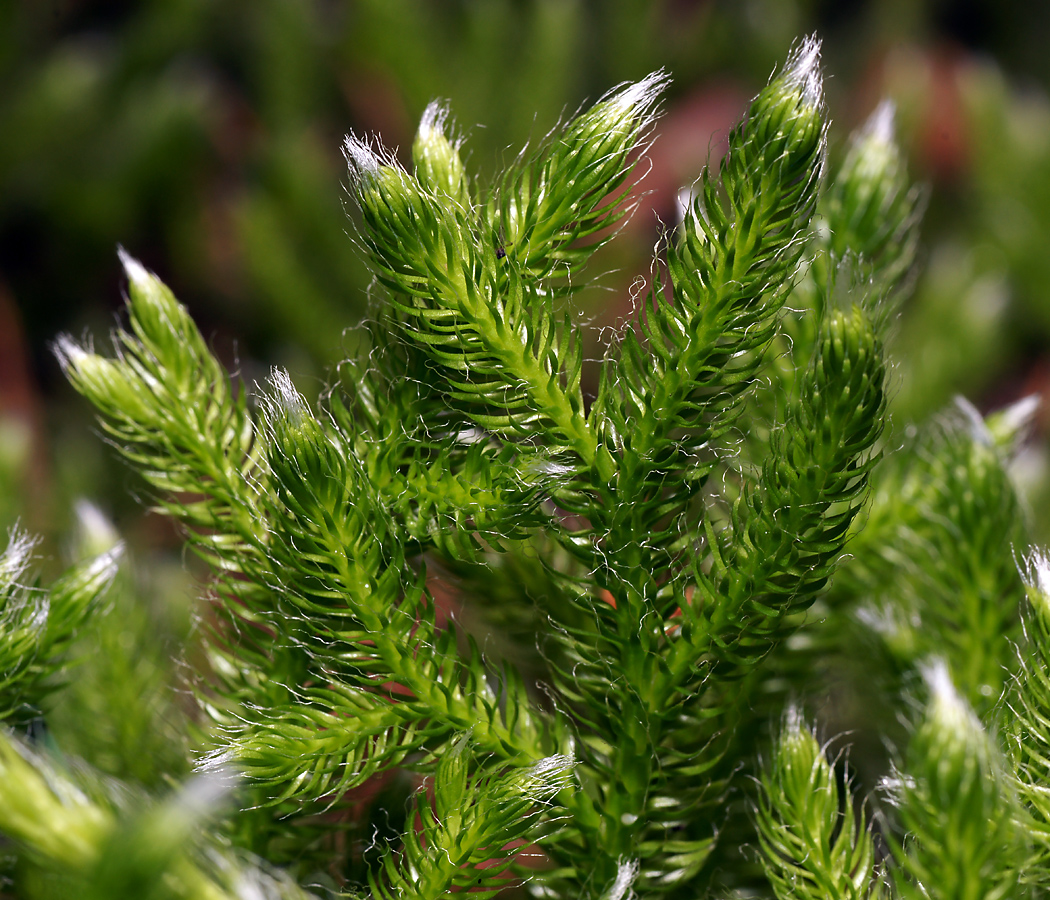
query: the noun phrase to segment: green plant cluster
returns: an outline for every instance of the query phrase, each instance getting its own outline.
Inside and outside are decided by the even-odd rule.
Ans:
[[[4,559],[3,704],[8,729],[0,737],[0,817],[16,896],[242,898],[320,895],[426,898],[523,890],[547,899],[720,896],[957,898],[1037,896],[1048,886],[1050,561],[1027,548],[1024,514],[1006,468],[1033,411],[1030,402],[985,420],[966,403],[898,444],[885,441],[890,378],[884,339],[912,265],[924,195],[909,184],[893,135],[892,108],[880,106],[830,175],[818,42],[801,40],[731,134],[726,159],[701,175],[679,223],[667,232],[645,301],[604,355],[596,397],[582,391],[583,331],[570,312],[589,259],[630,211],[632,175],[657,113],[663,73],[622,86],[528,149],[487,187],[469,176],[443,105],[422,116],[410,172],[379,144],[351,135],[345,143],[360,246],[383,292],[363,353],[345,362],[315,407],[280,369],[256,392],[229,379],[185,309],[157,277],[124,253],[129,315],[108,357],[65,336],[55,346],[69,380],[98,410],[102,429],[213,573],[184,674],[179,749],[197,772],[188,779],[177,760],[128,780],[105,777],[104,754],[82,742],[96,767],[73,761],[59,730],[41,735],[79,621],[105,615],[98,597],[117,566],[111,549],[42,592],[25,584],[29,545],[16,534]],[[856,704],[869,704],[868,728],[896,720],[911,698],[912,716],[889,761],[867,753],[879,741],[859,732],[856,760],[818,739],[806,716],[843,727]],[[160,664],[122,675],[164,685]],[[882,779],[870,803],[861,792],[869,772]]]

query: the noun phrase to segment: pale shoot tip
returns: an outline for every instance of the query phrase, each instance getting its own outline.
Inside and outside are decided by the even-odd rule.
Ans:
[[[661,69],[651,73],[639,81],[630,84],[623,88],[610,99],[610,110],[625,116],[644,115],[652,108],[659,96],[669,83],[670,79],[666,72]]]
[[[571,755],[557,754],[541,759],[527,769],[525,773],[525,790],[537,801],[549,799],[568,785],[571,773],[575,765],[575,758]]]
[[[988,417],[987,426],[995,441],[996,445],[1010,453],[1017,451],[1030,435],[1042,404],[1042,397],[1038,394],[1031,394],[994,413]]]
[[[954,683],[947,664],[943,658],[936,658],[922,668],[922,675],[930,694],[930,702],[928,708],[928,720],[935,730],[950,738],[959,748],[966,748],[965,752],[982,751],[988,742],[983,727],[972,708],[959,692]]]
[[[77,525],[77,541],[85,555],[96,555],[111,549],[121,542],[119,536],[113,525],[105,515],[95,504],[81,497],[75,502],[74,509]]]
[[[433,100],[427,106],[421,118],[417,134],[419,139],[426,142],[438,137],[444,136],[444,130],[449,111],[447,105],[439,100]]]
[[[116,576],[125,551],[125,546],[122,540],[118,542],[94,558],[87,569],[87,577],[93,581],[97,580],[105,584],[112,582]]]
[[[197,820],[214,814],[238,783],[238,778],[233,766],[216,763],[200,769],[182,788],[174,798],[174,805],[176,809],[191,820]]]
[[[557,754],[548,757],[542,758],[532,766],[530,770],[532,774],[539,778],[546,778],[553,774],[559,774],[572,769],[576,763],[572,755]]]
[[[1039,594],[1043,604],[1050,612],[1050,554],[1044,549],[1034,549],[1028,558],[1027,563],[1028,570],[1026,579],[1028,586]]]
[[[82,362],[92,354],[68,334],[61,334],[54,340],[53,351],[63,371],[68,374],[79,369]]]
[[[37,543],[37,539],[16,527],[9,534],[9,544],[0,559],[0,590],[7,590],[23,576],[28,566]]]
[[[604,896],[602,900],[625,900],[632,895],[631,889],[637,877],[640,868],[638,860],[622,860],[618,862],[617,873],[613,882]]]
[[[118,257],[130,284],[141,292],[149,289],[156,277],[145,268],[142,263],[128,253],[123,246],[118,246]]]
[[[1042,404],[1042,397],[1038,394],[1031,394],[1015,402],[1001,411],[1000,415],[1002,423],[1013,432],[1025,431],[1031,424]]]
[[[862,126],[860,134],[864,138],[883,145],[893,145],[895,141],[895,130],[896,106],[893,100],[885,98],[879,104]]]
[[[932,698],[935,702],[953,704],[962,702],[952,680],[945,659],[937,658],[922,668],[923,678],[930,692]]]
[[[806,726],[803,714],[798,705],[791,703],[785,712],[783,728],[784,733],[789,734],[795,734],[804,730]]]
[[[299,426],[309,415],[309,408],[305,399],[296,389],[287,370],[279,367],[274,367],[271,372],[270,383],[273,389],[273,403],[271,407],[273,413],[279,416],[294,426]]]
[[[786,85],[799,91],[805,104],[814,108],[820,108],[823,98],[823,82],[820,66],[821,41],[814,35],[810,35],[794,48],[788,58],[783,78]]]
[[[344,139],[343,150],[352,178],[359,183],[370,183],[378,178],[382,162],[380,157],[370,145],[353,134],[347,134]]]

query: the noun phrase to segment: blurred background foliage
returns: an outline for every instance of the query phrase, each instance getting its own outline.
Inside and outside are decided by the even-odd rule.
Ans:
[[[40,566],[55,569],[88,546],[114,539],[101,509],[130,544],[133,564],[113,591],[118,614],[83,639],[84,661],[48,722],[65,747],[104,771],[152,787],[179,768],[177,673],[169,658],[192,630],[194,593],[173,533],[138,502],[142,489],[93,431],[86,405],[72,398],[48,345],[60,331],[104,333],[120,313],[122,287],[115,250],[119,242],[172,286],[226,362],[252,385],[273,363],[288,366],[308,395],[320,392],[334,364],[354,346],[353,326],[368,312],[369,282],[346,217],[341,137],[345,132],[376,133],[405,157],[420,113],[433,97],[449,98],[473,167],[482,181],[523,144],[613,85],[663,67],[674,77],[651,151],[641,208],[594,265],[612,272],[572,301],[595,326],[591,357],[632,306],[664,222],[674,222],[678,192],[721,152],[727,132],[797,36],[815,30],[823,39],[834,156],[884,95],[898,103],[900,136],[913,174],[931,187],[918,276],[894,330],[894,427],[901,436],[963,392],[985,413],[1033,392],[1050,391],[1050,8],[1022,0],[721,0],[0,0],[0,527],[20,522],[45,537]],[[1040,541],[1050,538],[1046,481],[1047,407],[1014,465]]]

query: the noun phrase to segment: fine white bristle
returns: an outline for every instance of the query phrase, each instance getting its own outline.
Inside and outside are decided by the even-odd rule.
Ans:
[[[521,789],[537,802],[548,802],[560,791],[568,786],[575,761],[572,756],[559,754],[541,759],[525,771]]]
[[[221,747],[208,752],[197,759],[194,765],[194,770],[199,773],[219,773],[233,771],[236,755],[233,749],[228,747]]]
[[[309,414],[309,408],[304,397],[295,388],[287,370],[275,366],[271,372],[270,382],[273,388],[273,397],[275,401],[275,411],[295,424],[300,424]]]
[[[195,819],[212,814],[237,784],[237,775],[231,767],[213,765],[199,771],[197,775],[189,780],[177,795],[177,803],[189,816]]]
[[[118,572],[120,562],[124,554],[124,542],[118,542],[108,550],[98,555],[92,561],[87,571],[92,579],[98,578],[106,582],[111,582]]]
[[[22,576],[27,568],[37,541],[27,533],[14,528],[10,533],[8,546],[0,559],[0,585],[8,586],[18,581]]]
[[[118,246],[118,256],[129,282],[139,289],[144,289],[150,284],[152,277],[150,272],[136,259],[126,252],[122,246]]]
[[[823,83],[820,67],[820,56],[821,42],[812,35],[804,39],[789,55],[785,70],[784,80],[788,85],[799,89],[806,104],[813,107],[820,107],[823,97]]]
[[[426,108],[421,118],[418,130],[418,135],[421,140],[425,141],[444,134],[444,128],[448,113],[448,106],[441,101],[433,100]]]
[[[879,780],[878,785],[880,790],[891,805],[898,807],[902,805],[905,791],[915,790],[918,784],[914,778],[894,769],[893,773]]]
[[[541,759],[529,768],[529,774],[538,780],[545,783],[554,780],[561,781],[575,765],[575,759],[571,755],[558,754]],[[557,790],[560,784],[553,784],[549,786]]]
[[[1028,559],[1028,581],[1030,586],[1036,589],[1046,598],[1050,601],[1050,556],[1045,550],[1035,549]]]
[[[77,369],[81,361],[91,354],[66,333],[58,336],[53,345],[53,351],[64,372]]]
[[[660,94],[667,86],[669,78],[663,70],[656,70],[641,80],[625,87],[611,98],[611,107],[621,114],[630,115],[645,112],[651,108]]]
[[[377,177],[380,169],[381,159],[369,144],[352,134],[347,134],[343,146],[344,156],[349,166],[352,177],[358,180],[367,181]]]
[[[604,896],[604,900],[623,900],[628,897],[639,870],[639,862],[635,860],[619,862],[616,876],[614,881]]]

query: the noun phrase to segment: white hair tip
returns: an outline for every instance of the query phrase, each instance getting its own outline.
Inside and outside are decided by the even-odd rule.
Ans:
[[[143,266],[141,262],[127,252],[122,246],[118,245],[118,257],[124,270],[129,282],[137,287],[142,288],[149,284],[152,277],[150,272]]]
[[[428,104],[420,120],[418,131],[419,138],[425,141],[435,136],[443,135],[445,123],[447,119],[449,111],[447,104],[443,101],[435,99]]]
[[[381,159],[374,149],[365,141],[352,134],[346,134],[343,145],[344,156],[354,178],[364,180],[373,179],[379,174]]]
[[[309,414],[309,407],[304,397],[297,391],[287,370],[276,366],[271,371],[270,381],[273,391],[274,410],[282,416],[296,424],[301,423]]]
[[[862,128],[861,134],[865,137],[882,144],[893,144],[895,139],[896,105],[892,99],[884,98],[878,105],[868,118]]]
[[[611,98],[613,106],[620,112],[624,114],[643,113],[651,107],[670,81],[669,75],[661,68],[651,73],[639,81],[629,84],[621,89]]]
[[[955,704],[961,702],[960,698],[950,675],[947,664],[943,658],[936,658],[929,663],[923,666],[921,670],[923,678],[932,695],[936,700]]]
[[[36,538],[16,526],[9,533],[9,542],[7,548],[0,557],[0,583],[10,584],[18,580],[26,570],[32,557],[33,552],[38,542]]]
[[[72,369],[76,369],[81,361],[89,355],[88,351],[68,334],[60,334],[53,343],[53,351],[63,371],[67,372]]]
[[[786,63],[784,79],[787,84],[799,90],[805,103],[813,107],[821,106],[823,98],[823,82],[820,66],[821,42],[814,34],[803,39],[791,52]]]
[[[1050,554],[1044,549],[1033,549],[1027,560],[1027,582],[1029,587],[1038,591],[1050,603]]]
[[[640,868],[638,860],[622,860],[618,862],[617,873],[613,882],[604,896],[602,900],[624,900],[632,895],[631,889],[637,877]]]

